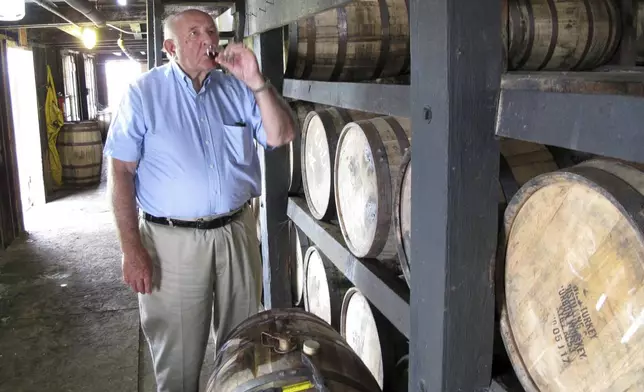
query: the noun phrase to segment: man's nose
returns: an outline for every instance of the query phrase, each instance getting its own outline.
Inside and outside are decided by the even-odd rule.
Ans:
[[[207,47],[213,44],[215,40],[211,36],[207,35],[203,40],[203,46]]]

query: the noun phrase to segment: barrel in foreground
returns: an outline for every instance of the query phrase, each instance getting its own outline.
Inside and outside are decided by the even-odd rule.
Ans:
[[[274,309],[260,313],[248,319],[241,324],[228,336],[216,358],[214,371],[208,383],[207,392],[255,391],[276,390],[346,392],[373,392],[380,391],[378,384],[366,367],[338,332],[321,319],[300,309]]]
[[[501,331],[508,353],[518,376],[527,391],[613,391],[642,390],[644,386],[644,361],[642,355],[643,282],[644,270],[644,223],[641,210],[644,203],[644,173],[622,163],[605,160],[592,160],[570,168],[539,176],[525,184],[512,200],[505,213],[505,228],[506,238],[504,282],[499,282],[504,289],[501,301]]]

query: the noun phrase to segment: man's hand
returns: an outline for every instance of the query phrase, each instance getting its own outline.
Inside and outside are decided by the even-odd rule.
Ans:
[[[142,247],[124,252],[122,264],[123,276],[124,281],[137,293],[146,294],[150,294],[152,290],[152,272],[153,266],[152,261],[147,251]]]
[[[264,79],[259,71],[258,62],[253,52],[239,43],[231,43],[216,57],[215,61],[230,72],[233,76],[245,83],[251,90],[255,90],[261,87],[264,83]]]

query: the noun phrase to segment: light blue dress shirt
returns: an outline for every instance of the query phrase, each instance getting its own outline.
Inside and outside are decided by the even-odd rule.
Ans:
[[[252,91],[236,78],[216,71],[211,72],[200,91],[196,92],[190,79],[175,62],[171,62],[148,71],[131,84],[122,99],[109,130],[104,151],[106,156],[129,162],[138,162],[135,180],[137,204],[143,211],[156,216],[180,219],[194,219],[228,212],[240,207],[251,198],[259,196],[261,191],[261,171],[254,141],[266,147],[266,137],[259,110]]]

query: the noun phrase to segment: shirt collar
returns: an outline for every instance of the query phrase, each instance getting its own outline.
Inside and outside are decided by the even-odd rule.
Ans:
[[[171,68],[174,75],[177,81],[181,82],[192,91],[194,91],[191,78],[184,72],[175,60],[170,60]],[[205,79],[203,85],[202,89],[209,85],[215,71],[213,70],[207,74]]]

